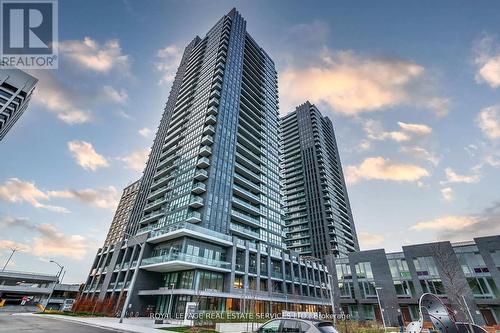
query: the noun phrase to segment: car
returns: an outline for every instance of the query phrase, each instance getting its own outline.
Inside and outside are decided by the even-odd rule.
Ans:
[[[255,333],[339,333],[335,328],[332,322],[328,321],[315,320],[311,320],[291,318],[283,318],[279,319],[274,319],[267,322],[262,325]]]

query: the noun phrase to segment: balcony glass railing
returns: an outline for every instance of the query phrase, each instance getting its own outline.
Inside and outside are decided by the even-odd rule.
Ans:
[[[198,180],[204,180],[208,178],[208,172],[205,170],[196,170],[196,172],[194,178]]]
[[[214,231],[189,223],[180,223],[178,224],[166,226],[156,230],[151,233],[150,238],[158,237],[159,236],[170,233],[174,231],[182,229],[186,229],[197,232],[227,241],[231,242],[233,238],[229,235],[224,234]],[[201,219],[201,214],[197,212],[191,212],[187,215],[192,214],[198,216],[198,213]]]
[[[256,201],[260,201],[260,197],[259,196],[254,194],[248,190],[234,183],[233,188],[234,189],[248,197],[251,198]]]
[[[249,235],[253,237],[258,238],[260,237],[259,233],[239,225],[232,223],[230,225],[230,229],[236,231],[238,231],[247,235]]]
[[[250,204],[246,202],[245,201],[233,196],[233,197],[232,201],[247,208],[253,212],[260,214],[260,207],[257,206],[257,207]]]
[[[190,255],[183,253],[171,253],[169,254],[155,257],[147,258],[142,261],[142,265],[149,265],[163,263],[167,263],[173,261],[180,261],[190,263],[203,265],[225,269],[231,269],[231,263],[223,261],[212,259],[196,256]]]
[[[239,212],[233,209],[232,208],[231,213],[232,215],[246,221],[250,222],[254,224],[260,225],[260,219],[255,218],[250,215]]]

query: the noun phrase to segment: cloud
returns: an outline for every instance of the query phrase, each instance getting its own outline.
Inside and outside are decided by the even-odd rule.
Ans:
[[[460,175],[455,172],[452,168],[447,168],[445,169],[445,173],[447,180],[440,183],[443,183],[441,184],[452,183],[475,183],[479,181],[480,179],[480,175],[478,174],[464,175]]]
[[[33,182],[22,181],[17,178],[10,178],[4,183],[0,185],[0,200],[12,203],[26,202],[34,207],[61,213],[69,213],[69,210],[63,207],[43,204],[41,201],[47,201],[50,199],[48,194],[37,188]]]
[[[0,249],[15,249],[18,251],[23,251],[25,252],[30,250],[30,247],[27,245],[26,244],[13,241],[9,240],[0,240]],[[11,260],[10,265],[12,262]]]
[[[476,122],[482,131],[484,135],[490,139],[494,140],[500,138],[500,103],[499,105],[495,105],[482,109],[476,119]]]
[[[59,43],[59,50],[63,56],[70,60],[74,64],[83,69],[90,70],[100,73],[106,73],[114,69],[120,70],[121,73],[128,73],[130,65],[130,58],[128,55],[124,55],[120,46],[119,40],[115,39],[107,41],[102,45],[90,37],[85,37],[83,41],[77,40],[72,40],[64,41]]]
[[[410,136],[402,132],[398,131],[385,131],[382,126],[382,125],[379,121],[371,120],[373,119],[368,119],[363,126],[363,129],[367,135],[368,139],[373,140],[381,140],[390,139],[398,142],[410,140]]]
[[[439,164],[439,158],[424,148],[419,146],[414,146],[412,147],[402,147],[401,150],[404,153],[416,158],[427,161],[436,166]]]
[[[454,197],[454,194],[452,188],[448,187],[446,187],[441,189],[441,193],[443,197],[444,200],[448,202],[452,201]]]
[[[448,106],[445,99],[435,95],[435,85],[431,74],[422,66],[414,62],[400,59],[392,59],[363,56],[351,51],[343,51],[335,52],[325,48],[316,51],[321,57],[307,66],[290,66],[280,73],[280,90],[284,113],[292,110],[295,106],[308,99],[315,103],[324,103],[332,108],[335,112],[350,116],[362,113],[373,112],[401,105],[415,106],[429,109],[434,112],[444,113],[443,108]]]
[[[79,260],[83,258],[91,245],[85,237],[75,234],[65,234],[54,225],[47,223],[37,224],[23,218],[4,217],[0,217],[0,227],[16,227],[24,229],[27,232],[35,234],[29,243],[21,243],[9,240],[0,240],[0,248],[15,248],[27,252],[32,253],[39,257],[52,256],[61,256]],[[13,224],[11,221],[22,220],[24,223],[17,223]]]
[[[73,189],[60,191],[49,191],[48,194],[51,198],[55,198],[74,199],[87,205],[99,208],[114,210],[118,204],[120,194],[116,188],[110,185],[109,187],[96,190],[97,189],[87,189],[77,190]]]
[[[136,171],[143,171],[145,166],[145,164],[149,155],[150,150],[151,149],[147,148],[145,149],[141,149],[134,151],[126,156],[120,157],[118,159],[125,163],[126,168]]]
[[[68,144],[68,148],[78,165],[85,169],[94,171],[100,168],[109,166],[109,164],[105,157],[97,153],[91,144],[87,142],[83,141],[69,141]]]
[[[38,70],[40,71],[30,71],[30,74],[32,74],[39,79],[39,83],[36,88],[33,97],[34,102],[42,106],[49,112],[56,114],[57,118],[70,125],[90,122],[92,118],[88,110],[86,110],[77,105],[78,93],[65,84],[60,81],[48,71]]]
[[[75,234],[71,235],[65,234],[56,228],[54,225],[45,223],[34,226],[38,234],[39,235],[33,238],[32,251],[39,256],[63,256],[78,260],[84,257],[90,244],[85,237]]]
[[[500,85],[500,46],[496,41],[494,36],[488,35],[484,35],[481,39],[475,42],[474,49],[475,56],[474,61],[477,69],[476,76],[476,81],[479,83],[486,83],[492,88],[498,88]]]
[[[411,226],[410,229],[419,231],[432,230],[449,230],[454,231],[461,230],[467,227],[477,224],[478,221],[477,218],[470,216],[461,216],[447,215],[432,220],[420,222],[415,224]]]
[[[359,237],[359,241],[364,247],[366,246],[370,247],[375,246],[382,244],[385,239],[384,235],[370,233],[366,232],[359,232],[358,237]]]
[[[451,102],[449,98],[436,97],[432,97],[426,102],[425,103],[426,107],[431,110],[439,117],[443,117],[448,114],[451,106]]]
[[[398,122],[398,124],[401,128],[404,131],[412,133],[421,136],[429,135],[432,131],[432,128],[427,125],[423,124],[406,123],[402,122]]]
[[[104,97],[108,100],[114,103],[122,104],[126,103],[128,99],[128,95],[124,89],[117,90],[111,86],[107,85],[106,84],[103,88]]]
[[[352,184],[359,182],[361,180],[376,180],[399,181],[416,181],[429,175],[428,171],[425,169],[416,165],[395,162],[381,157],[371,157],[366,159],[358,166],[348,166],[346,169],[346,177],[348,182]]]
[[[493,235],[500,234],[500,216],[500,202],[496,202],[494,203],[477,214],[467,215],[463,218],[466,222],[469,218],[471,222],[467,223],[460,228],[444,228],[438,231],[436,238],[440,240],[446,240],[457,241],[468,240],[472,237],[490,236]]]
[[[145,127],[143,128],[142,128],[138,131],[140,135],[146,138],[150,137],[152,133],[152,130],[149,128]]]
[[[410,123],[398,122],[398,126],[400,127],[401,131],[385,131],[381,123],[372,119],[368,119],[363,125],[363,129],[367,135],[368,139],[375,140],[384,140],[389,139],[398,142],[408,141],[412,139],[412,137],[421,137],[429,135],[433,129],[426,125],[422,124],[416,124]]]
[[[175,45],[169,45],[157,51],[157,60],[155,63],[156,70],[162,74],[160,81],[159,79],[159,84],[164,84],[172,82],[175,78],[176,72],[182,58],[182,53],[180,49]]]

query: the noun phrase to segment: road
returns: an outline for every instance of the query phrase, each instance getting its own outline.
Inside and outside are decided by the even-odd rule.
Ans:
[[[24,332],[28,333],[32,332],[43,333],[108,333],[117,332],[112,330],[93,327],[81,324],[44,317],[44,315],[35,315],[31,316],[19,315],[13,315],[10,313],[0,313],[0,333],[11,333]]]

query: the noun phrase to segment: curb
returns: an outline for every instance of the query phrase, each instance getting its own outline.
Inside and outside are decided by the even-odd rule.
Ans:
[[[81,321],[69,318],[63,318],[63,316],[45,315],[41,315],[48,318],[70,322],[93,327],[104,329],[111,331],[117,332],[128,333],[135,333],[138,331],[130,329],[115,328],[107,326],[96,324]],[[35,315],[37,314],[33,314],[31,315]]]

